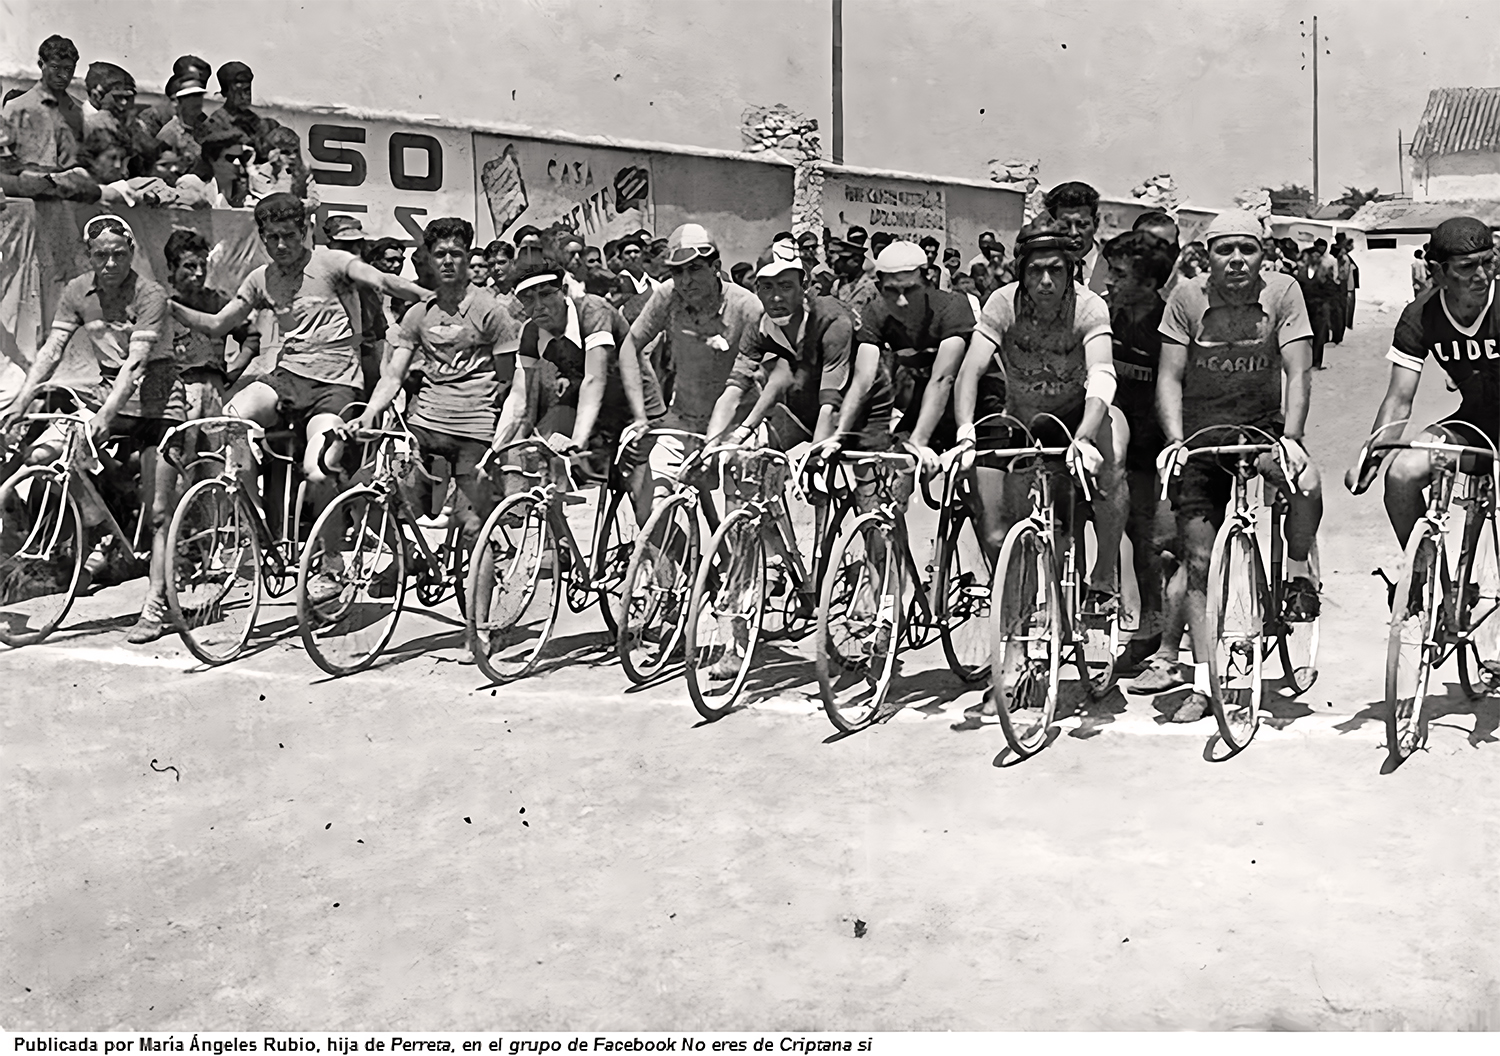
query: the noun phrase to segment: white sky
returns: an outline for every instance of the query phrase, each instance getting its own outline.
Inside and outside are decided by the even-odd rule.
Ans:
[[[855,164],[980,178],[993,157],[1040,157],[1044,185],[1080,177],[1115,195],[1156,172],[1171,172],[1190,200],[1221,206],[1244,186],[1310,181],[1310,74],[1304,71],[1300,20],[1319,14],[1328,53],[1322,60],[1322,190],[1330,199],[1346,184],[1397,188],[1396,129],[1413,132],[1431,87],[1500,84],[1500,5],[1491,0],[1339,0],[1318,4],[1282,0],[900,0],[845,0],[846,161]],[[146,86],[162,83],[176,54],[195,51],[215,64],[238,58],[255,68],[258,95],[513,122],[578,132],[726,147],[739,147],[738,120],[745,105],[784,102],[819,118],[830,148],[830,0],[239,0],[0,0],[0,67],[34,69],[36,44],[50,31],[72,36],[84,58],[120,61]]]

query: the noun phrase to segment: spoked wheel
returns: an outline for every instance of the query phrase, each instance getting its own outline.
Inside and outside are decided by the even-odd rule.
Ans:
[[[1278,649],[1284,678],[1297,696],[1305,693],[1319,677],[1317,664],[1320,636],[1318,615],[1311,618],[1293,618],[1303,614],[1286,612],[1284,606],[1278,620]],[[1283,563],[1283,589],[1281,595],[1284,599],[1291,579]],[[1314,543],[1313,562],[1316,567],[1316,548]]]
[[[1070,610],[1073,614],[1073,631],[1076,641],[1075,662],[1090,697],[1096,699],[1106,695],[1115,682],[1115,670],[1120,638],[1118,603],[1105,613],[1089,612],[1085,604],[1090,582],[1089,571],[1097,560],[1097,544],[1091,554],[1087,546],[1087,533],[1082,518],[1075,517],[1073,532],[1074,602]],[[1115,576],[1107,588],[1114,597],[1119,598],[1119,575],[1117,563]]]
[[[905,613],[900,555],[890,526],[874,513],[855,518],[834,548],[822,584],[816,631],[816,669],[825,712],[836,729],[851,733],[869,725],[879,714],[893,680]]]
[[[75,498],[69,494],[62,478],[49,467],[23,468],[0,487],[0,642],[17,647],[41,642],[61,624],[77,594],[85,558],[84,527]]]
[[[991,588],[990,639],[990,693],[1008,746],[1020,757],[1030,757],[1045,747],[1058,702],[1062,646],[1061,598],[1050,538],[1031,521],[1022,521],[1011,528],[999,555]]]
[[[181,500],[171,522],[167,540],[166,602],[183,642],[200,662],[214,666],[232,661],[244,650],[255,624],[262,596],[259,540],[254,514],[238,489],[219,479],[206,479],[192,486]]]
[[[544,508],[530,492],[513,495],[493,511],[481,530],[471,557],[468,584],[469,609],[466,618],[466,636],[477,665],[492,680],[503,683],[523,676],[535,666],[550,639],[559,607],[562,578],[557,569],[558,549]]]
[[[1408,541],[1402,572],[1393,601],[1386,662],[1386,717],[1388,750],[1394,758],[1403,760],[1426,743],[1428,717],[1422,709],[1431,688],[1431,679],[1441,659],[1443,644],[1438,640],[1442,620],[1441,607],[1446,588],[1443,538],[1426,519],[1419,522]]]
[[[676,495],[656,507],[637,540],[623,587],[616,649],[626,674],[636,684],[644,683],[659,673],[672,657],[681,641],[698,560],[698,527],[691,495]]]
[[[959,508],[953,515],[948,531],[942,541],[938,565],[941,588],[937,595],[938,610],[935,615],[939,624],[941,640],[950,670],[967,684],[981,684],[988,678],[990,637],[989,619],[991,571],[980,544],[975,523],[965,508]]]
[[[618,635],[617,615],[621,603],[625,581],[640,532],[636,523],[633,503],[628,492],[607,490],[601,493],[600,501],[608,504],[601,534],[595,541],[591,561],[591,581],[598,590],[598,602],[607,628],[612,636]]]
[[[729,712],[738,699],[760,639],[766,607],[767,569],[759,517],[747,507],[730,512],[712,538],[706,555],[700,564],[689,606],[685,634],[685,664],[688,687],[695,707],[705,719],[716,720]]]
[[[370,488],[355,488],[337,497],[315,522],[301,559],[297,589],[299,628],[306,648],[318,666],[332,675],[345,675],[369,668],[390,641],[404,603],[406,588],[406,553],[395,511],[385,496]]]
[[[1472,541],[1464,556],[1458,580],[1464,584],[1459,625],[1466,633],[1467,642],[1458,654],[1460,679],[1466,694],[1475,698],[1500,692],[1500,551],[1497,547],[1496,522],[1491,508],[1468,535]]]
[[[1264,645],[1263,578],[1255,537],[1233,521],[1227,521],[1216,537],[1210,561],[1207,603],[1207,619],[1214,638],[1209,660],[1212,705],[1221,736],[1235,753],[1247,746],[1258,728],[1262,692]]]

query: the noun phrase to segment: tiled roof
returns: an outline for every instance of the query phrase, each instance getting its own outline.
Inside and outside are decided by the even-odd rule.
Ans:
[[[1414,201],[1409,199],[1366,203],[1348,221],[1349,226],[1361,228],[1369,234],[1391,231],[1406,231],[1413,232],[1430,231],[1444,220],[1459,216],[1473,216],[1493,227],[1500,227],[1500,201],[1479,199]]]
[[[1410,154],[1415,157],[1441,156],[1467,151],[1500,151],[1500,88],[1432,88],[1420,125],[1410,143]]]

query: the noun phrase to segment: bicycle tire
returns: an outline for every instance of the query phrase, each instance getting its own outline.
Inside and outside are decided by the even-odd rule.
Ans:
[[[465,619],[465,639],[478,666],[493,682],[504,683],[521,678],[535,667],[550,640],[561,602],[562,577],[557,570],[558,547],[545,508],[531,492],[511,496],[493,510],[481,529],[470,558],[467,590],[470,603]]]
[[[254,630],[262,595],[260,542],[254,514],[238,487],[216,477],[195,483],[181,498],[167,532],[166,602],[177,633],[193,656],[206,665],[215,666],[230,662],[242,654]]]
[[[990,636],[990,694],[1007,744],[1018,757],[1031,757],[1046,747],[1054,723],[1060,688],[1060,674],[1063,649],[1060,588],[1051,538],[1029,519],[1011,526],[998,556],[991,587]]]
[[[711,539],[699,566],[688,608],[684,647],[686,681],[695,707],[704,720],[715,721],[733,709],[740,696],[761,637],[766,612],[767,562],[759,515],[746,506],[729,513]],[[738,641],[742,624],[745,641]],[[739,661],[732,663],[737,650]],[[725,635],[725,620],[730,628]]]
[[[1076,668],[1090,698],[1099,700],[1114,686],[1120,639],[1118,603],[1110,613],[1096,615],[1086,612],[1085,602],[1089,588],[1089,569],[1093,562],[1088,561],[1086,523],[1075,511],[1072,546],[1074,551],[1073,599],[1069,609],[1075,641],[1074,659]],[[1118,599],[1120,595],[1119,584],[1119,566],[1117,561],[1114,579],[1106,589]]]
[[[816,668],[824,711],[836,730],[851,734],[870,725],[881,714],[894,674],[906,609],[902,596],[902,560],[893,529],[879,513],[861,514],[847,526],[833,550],[822,585],[816,630]]]
[[[989,626],[991,570],[978,536],[978,527],[966,507],[960,505],[953,514],[948,530],[940,540],[938,579],[934,593],[938,610],[934,614],[939,624],[941,643],[950,670],[967,685],[983,684],[989,677]]]
[[[42,642],[61,625],[77,596],[86,557],[83,520],[75,497],[51,466],[24,467],[0,485],[0,642],[15,648]]]
[[[1276,628],[1277,648],[1284,679],[1294,692],[1294,696],[1299,696],[1311,688],[1318,678],[1317,660],[1320,644],[1320,616],[1309,620],[1288,620],[1284,610],[1277,614]],[[1279,596],[1284,599],[1291,580],[1284,561],[1281,569],[1283,583]],[[1316,541],[1309,555],[1314,567],[1318,567]]]
[[[1397,761],[1404,760],[1426,743],[1427,719],[1423,709],[1431,678],[1441,658],[1441,610],[1445,589],[1445,545],[1442,533],[1426,517],[1418,522],[1408,541],[1392,607],[1387,645],[1385,691],[1385,714],[1388,754]]]
[[[1457,623],[1465,638],[1464,646],[1458,650],[1460,681],[1465,692],[1472,700],[1500,692],[1500,541],[1497,536],[1493,506],[1486,502],[1474,527],[1465,531],[1464,544],[1456,581],[1463,585],[1458,598]]]
[[[298,628],[309,655],[322,670],[338,677],[370,668],[389,643],[403,609],[406,590],[406,545],[394,506],[386,496],[372,488],[360,486],[340,494],[315,521],[302,552],[297,583]],[[308,592],[314,577],[327,574],[340,592],[315,604]],[[324,534],[338,532],[339,559],[330,563]],[[353,548],[345,557],[344,544],[352,540]]]
[[[1213,638],[1209,656],[1210,702],[1222,738],[1235,754],[1249,744],[1258,729],[1263,681],[1265,620],[1264,607],[1264,577],[1260,571],[1260,556],[1254,535],[1232,519],[1227,519],[1216,536],[1210,559],[1207,602],[1207,619]]]
[[[617,614],[621,603],[623,586],[640,532],[636,523],[633,500],[627,491],[620,490],[604,493],[609,495],[607,510],[600,535],[590,557],[590,577],[598,592],[598,603],[606,626],[612,638],[618,636]]]
[[[698,524],[691,494],[676,494],[665,499],[651,514],[637,539],[623,586],[617,620],[616,651],[627,677],[635,684],[643,684],[658,675],[671,659],[681,641],[698,558]]]

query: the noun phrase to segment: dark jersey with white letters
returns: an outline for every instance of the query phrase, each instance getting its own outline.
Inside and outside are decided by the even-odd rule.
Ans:
[[[1477,427],[1492,441],[1500,443],[1500,300],[1492,283],[1489,300],[1481,313],[1470,326],[1460,326],[1449,312],[1440,290],[1430,290],[1406,306],[1397,324],[1388,360],[1419,373],[1427,356],[1436,359],[1460,394],[1461,404],[1452,417]]]

